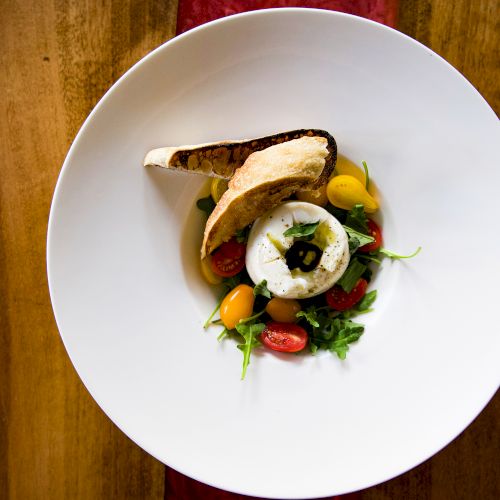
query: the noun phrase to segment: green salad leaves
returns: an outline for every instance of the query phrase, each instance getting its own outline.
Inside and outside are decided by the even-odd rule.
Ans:
[[[241,379],[244,380],[246,373],[250,361],[251,350],[260,345],[260,341],[257,338],[265,328],[265,323],[250,323],[252,322],[245,323],[241,322],[236,325],[236,331],[240,334],[244,341],[236,346],[243,352],[243,361]]]
[[[256,296],[261,295],[269,299],[271,299],[271,293],[268,289],[267,286],[267,282],[268,281],[264,280],[259,283],[259,284],[255,286],[253,291],[255,298]]]
[[[364,333],[364,325],[355,321],[356,317],[372,311],[372,307],[377,298],[377,290],[371,290],[359,298],[354,291],[350,297],[352,302],[342,302],[344,295],[349,294],[355,289],[365,291],[367,286],[359,280],[371,281],[373,264],[380,265],[384,256],[393,259],[406,259],[414,257],[421,251],[421,247],[409,255],[401,255],[379,246],[381,239],[376,224],[369,220],[361,204],[356,205],[350,210],[344,210],[330,205],[325,208],[341,222],[348,236],[349,251],[351,255],[349,265],[334,287],[324,294],[300,300],[301,310],[296,313],[297,322],[294,328],[300,331],[305,343],[305,334],[302,329],[306,330],[310,352],[314,354],[319,350],[326,350],[335,354],[341,361],[345,359],[352,343],[357,342]],[[233,329],[223,328],[217,339],[221,341],[227,338],[236,340],[238,349],[243,353],[241,379],[245,378],[253,350],[261,345],[261,335],[267,324],[269,328],[264,335],[269,335],[273,327],[269,322],[273,319],[267,311],[267,303],[274,298],[265,279],[255,286],[244,268],[238,275],[223,280],[222,286],[225,290],[205,323],[204,329],[211,325],[224,325],[221,319],[213,319],[227,294],[237,286],[243,284],[253,287],[252,312],[249,316],[241,319]],[[304,241],[312,240],[321,222],[317,221],[312,223],[295,224],[283,233],[285,237],[292,237]],[[197,207],[208,215],[213,211],[215,204],[210,196],[197,200]],[[247,242],[250,226],[236,232],[235,238],[239,243]],[[366,188],[370,182],[368,168],[363,161],[366,177]],[[333,293],[341,295],[338,302],[331,302]],[[349,309],[342,311],[335,309],[349,306],[353,304]],[[268,337],[263,337],[263,343],[267,345]],[[298,307],[292,311],[292,319]],[[366,246],[376,241],[375,245]]]
[[[210,195],[206,197],[198,199],[196,203],[197,207],[197,208],[206,213],[207,217],[210,216],[216,205],[216,204]]]
[[[340,359],[345,359],[351,343],[356,341],[360,338],[364,331],[364,325],[352,321],[352,320],[343,318],[341,314],[333,315],[325,307],[316,308],[312,305],[304,314],[298,313],[297,317],[304,317],[310,325],[309,344],[310,349],[313,354],[320,349],[325,349],[337,354]]]
[[[290,228],[286,230],[283,234],[286,237],[292,237],[296,238],[313,236],[321,221],[318,221],[313,223],[295,224]]]

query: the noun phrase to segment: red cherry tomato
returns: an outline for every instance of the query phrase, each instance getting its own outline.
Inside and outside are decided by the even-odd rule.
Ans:
[[[284,323],[272,321],[267,323],[266,327],[261,334],[261,341],[263,344],[271,349],[282,352],[296,352],[301,350],[306,346],[308,338],[307,332],[301,327],[292,323]]]
[[[369,232],[369,235],[373,237],[374,241],[363,246],[359,247],[358,251],[365,253],[373,252],[379,249],[382,243],[382,234],[381,229],[372,219],[368,219],[367,223]]]
[[[211,266],[214,273],[223,277],[232,277],[239,273],[245,265],[245,258],[246,248],[244,244],[238,242],[234,239],[222,244],[211,257]]]
[[[326,292],[326,301],[331,308],[340,311],[344,311],[349,309],[359,302],[366,292],[368,284],[366,280],[360,278],[353,289],[348,293],[343,290],[340,286],[336,285]]]

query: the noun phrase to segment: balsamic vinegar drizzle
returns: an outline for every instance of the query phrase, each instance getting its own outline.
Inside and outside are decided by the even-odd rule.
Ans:
[[[299,240],[294,242],[292,246],[288,250],[285,255],[286,263],[289,269],[292,270],[298,268],[304,272],[312,271],[320,262],[323,251],[315,245],[308,242]]]

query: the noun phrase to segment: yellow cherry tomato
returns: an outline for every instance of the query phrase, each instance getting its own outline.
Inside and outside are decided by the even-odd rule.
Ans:
[[[327,186],[327,195],[330,202],[335,206],[346,210],[350,210],[357,204],[363,204],[365,212],[372,213],[378,210],[378,203],[368,192],[363,184],[357,179],[349,175],[339,175],[330,179]]]
[[[335,167],[335,171],[336,175],[349,175],[356,178],[358,180],[365,186],[366,178],[363,169],[359,167],[353,162],[344,156],[342,155],[338,155],[337,160]]]
[[[315,190],[308,190],[298,191],[296,194],[298,199],[301,201],[307,202],[321,207],[325,207],[328,202],[328,198],[326,192],[327,186],[326,184]]]
[[[253,311],[254,301],[255,299],[252,287],[244,284],[241,284],[236,287],[226,296],[222,302],[220,310],[220,316],[224,326],[228,329],[234,329],[240,320],[251,316]]]
[[[366,187],[366,177],[363,168],[357,165],[346,157],[342,155],[338,155],[335,170],[335,175],[349,175],[356,178],[358,180]],[[377,198],[377,192],[376,187],[372,179],[371,179],[368,187],[368,191],[373,197]]]
[[[301,309],[300,303],[296,300],[292,299],[285,299],[276,297],[271,299],[268,303],[266,307],[266,311],[271,317],[274,321],[286,323],[293,323],[297,321],[296,315]]]
[[[218,178],[213,178],[211,182],[211,196],[215,203],[218,203],[220,199],[224,193],[228,188],[228,181],[224,179]]]
[[[216,275],[213,271],[210,262],[210,257],[201,260],[201,268],[202,274],[206,281],[210,284],[216,285],[222,283],[223,277]]]

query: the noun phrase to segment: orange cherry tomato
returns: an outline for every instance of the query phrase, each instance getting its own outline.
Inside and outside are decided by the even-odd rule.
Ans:
[[[240,320],[251,316],[253,311],[254,301],[255,299],[252,287],[244,284],[240,284],[227,294],[221,305],[220,312],[221,319],[226,329],[234,329]]]
[[[296,194],[298,199],[301,201],[307,202],[321,207],[325,207],[329,201],[327,195],[327,186],[326,184],[315,190],[308,190],[298,191]]]
[[[301,305],[297,300],[291,299],[286,299],[275,297],[270,300],[266,306],[266,311],[271,317],[274,321],[286,323],[293,323],[297,321],[296,315],[301,309]]]

